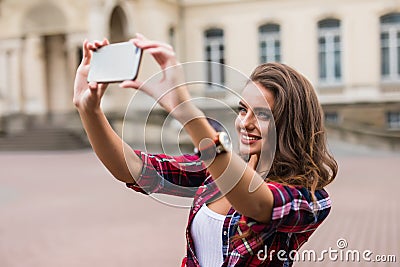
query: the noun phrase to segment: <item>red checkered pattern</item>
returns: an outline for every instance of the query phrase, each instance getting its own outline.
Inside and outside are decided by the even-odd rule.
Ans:
[[[289,257],[307,241],[310,236],[328,215],[331,208],[331,202],[326,190],[319,190],[315,192],[316,202],[313,202],[309,191],[303,187],[287,186],[273,182],[267,182],[274,198],[274,204],[271,221],[267,224],[258,222],[248,217],[242,215],[232,208],[226,216],[222,232],[224,267],[243,266],[292,266],[293,260]],[[143,169],[141,175],[134,184],[127,184],[128,187],[145,194],[158,193],[168,194],[186,197],[195,197],[190,212],[186,231],[187,247],[187,254],[183,262],[183,266],[194,267],[200,266],[195,254],[194,245],[190,230],[191,224],[201,206],[216,199],[221,194],[204,165],[196,155],[170,156],[162,154],[150,154],[139,151],[134,151],[143,160]],[[256,233],[249,238],[232,241],[232,237],[244,232],[249,229]]]

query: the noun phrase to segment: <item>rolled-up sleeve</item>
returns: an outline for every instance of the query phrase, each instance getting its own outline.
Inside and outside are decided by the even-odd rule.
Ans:
[[[329,197],[325,190],[317,190],[315,193],[316,201],[314,202],[309,191],[303,187],[288,186],[273,182],[269,182],[268,185],[273,195],[274,200],[271,217],[271,221],[267,223],[262,223],[248,217],[242,215],[240,219],[241,222],[238,226],[238,232],[242,233],[250,229],[258,235],[264,242],[273,234],[277,232],[286,233],[302,233],[315,230],[328,215],[331,207],[331,202]],[[246,246],[242,246],[242,254],[247,250],[256,248],[260,243],[253,240],[248,240]]]
[[[327,216],[331,207],[331,202],[329,197],[325,190],[317,190],[315,194],[316,200],[314,203],[310,193],[305,187],[288,186],[273,182],[269,182],[268,185],[273,195],[274,202],[270,223],[260,223],[250,218],[243,217],[254,232],[276,231],[285,232],[299,232],[308,231],[310,227],[316,227],[318,223],[323,221]]]
[[[135,183],[127,183],[126,186],[138,192],[146,194],[157,193],[188,197],[193,197],[199,186],[201,186],[209,174],[206,168],[197,155],[193,155],[171,156],[163,154],[150,154],[137,150],[133,151],[140,157],[143,163],[141,175],[135,179]]]

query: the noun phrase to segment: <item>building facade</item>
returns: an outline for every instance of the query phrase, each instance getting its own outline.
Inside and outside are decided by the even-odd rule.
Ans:
[[[307,76],[314,85],[325,111],[325,118],[332,131],[343,136],[374,136],[379,139],[397,143],[400,131],[400,0],[237,0],[68,0],[64,1],[48,0],[0,0],[0,104],[1,132],[10,132],[26,128],[26,120],[21,120],[21,116],[41,123],[65,125],[77,116],[72,103],[74,73],[81,57],[81,44],[84,39],[94,40],[106,37],[113,42],[127,40],[139,31],[150,38],[172,43],[181,62],[205,61],[226,64],[248,76],[257,64],[270,61],[277,61],[289,64]],[[131,98],[135,93],[109,88],[103,104],[105,110],[118,118],[122,117]],[[213,83],[229,85],[232,78],[226,70],[217,64],[205,64],[204,79]],[[146,80],[159,70],[151,58],[145,55],[138,79]],[[197,95],[229,98],[228,94],[209,86],[205,86],[196,91]],[[135,108],[139,111],[147,109],[152,102],[144,96],[135,95],[140,100]],[[237,92],[241,88],[232,88]],[[373,142],[367,138],[364,142]]]

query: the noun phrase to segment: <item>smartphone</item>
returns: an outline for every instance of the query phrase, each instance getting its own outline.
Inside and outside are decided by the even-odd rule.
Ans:
[[[137,77],[142,56],[142,49],[138,48],[131,42],[123,42],[106,45],[95,51],[93,52],[88,77],[88,82],[108,82],[106,83],[120,82],[126,80],[135,80]]]

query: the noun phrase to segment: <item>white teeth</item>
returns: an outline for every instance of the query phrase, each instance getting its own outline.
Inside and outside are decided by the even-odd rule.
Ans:
[[[248,135],[243,135],[243,139],[248,140],[258,140],[258,138],[252,137],[246,136]]]

